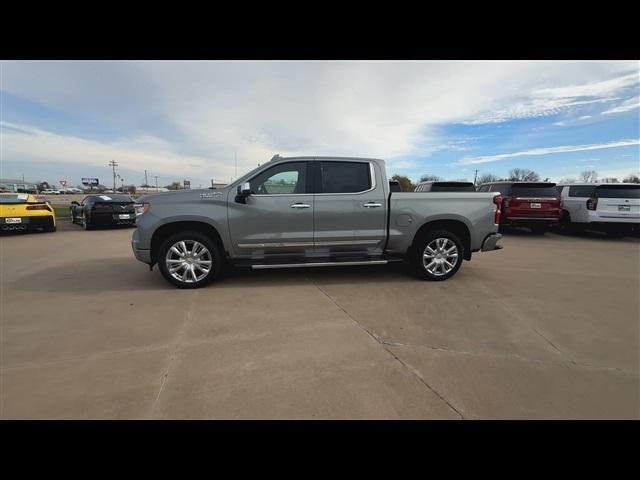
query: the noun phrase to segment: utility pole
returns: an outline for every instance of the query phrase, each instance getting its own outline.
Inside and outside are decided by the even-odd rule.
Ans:
[[[118,164],[116,161],[112,160],[109,162],[109,166],[112,166],[113,172],[113,189],[114,193],[116,189],[116,178],[115,167],[119,165]]]
[[[156,190],[157,191],[159,191],[158,186],[158,176],[155,176]]]
[[[474,186],[477,185],[477,177],[478,169],[475,170],[474,181]]]
[[[147,171],[145,168],[145,188],[148,188],[148,180],[147,175]]]
[[[237,180],[237,150],[238,149],[234,150],[234,154],[235,172],[235,177]]]

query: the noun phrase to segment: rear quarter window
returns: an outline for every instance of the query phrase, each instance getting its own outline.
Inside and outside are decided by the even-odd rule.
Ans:
[[[579,197],[590,198],[594,196],[596,186],[569,186],[569,197]]]

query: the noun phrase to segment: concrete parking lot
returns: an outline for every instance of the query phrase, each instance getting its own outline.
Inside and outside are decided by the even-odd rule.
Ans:
[[[160,419],[429,419],[640,418],[640,299],[640,242],[633,238],[614,240],[594,235],[567,237],[548,233],[542,237],[516,231],[505,235],[503,251],[475,255],[450,281],[435,283],[417,280],[402,266],[251,271],[236,270],[217,283],[201,290],[177,290],[133,258],[129,244],[132,229],[85,231],[62,220],[56,233],[0,237],[1,352],[0,416],[5,419]]]

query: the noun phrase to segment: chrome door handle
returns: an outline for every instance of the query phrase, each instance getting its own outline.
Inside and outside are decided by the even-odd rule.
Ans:
[[[295,203],[290,205],[290,208],[301,209],[309,208],[312,207],[308,204],[299,203]]]
[[[375,208],[382,207],[382,205],[381,203],[370,202],[362,204],[363,207],[368,208]]]

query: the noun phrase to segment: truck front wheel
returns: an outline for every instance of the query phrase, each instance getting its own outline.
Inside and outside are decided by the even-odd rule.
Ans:
[[[172,235],[163,242],[158,252],[157,262],[162,275],[167,281],[180,288],[198,288],[207,284],[216,278],[221,270],[222,255],[216,243],[202,233],[194,231],[187,231]]]
[[[463,260],[463,248],[462,243],[456,235],[451,232],[444,230],[438,230],[429,232],[419,238],[414,245],[412,263],[418,274],[422,278],[426,280],[439,281],[445,280],[453,276],[457,272],[461,265]]]

